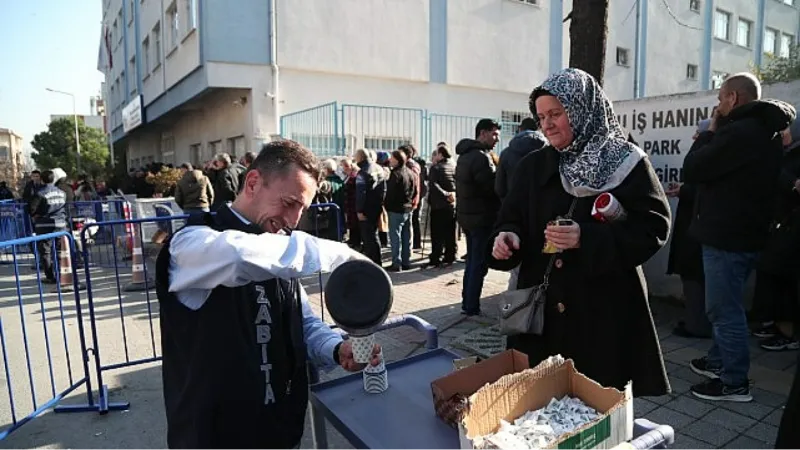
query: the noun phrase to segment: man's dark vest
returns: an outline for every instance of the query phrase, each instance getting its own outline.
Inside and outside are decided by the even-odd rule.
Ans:
[[[170,256],[169,241],[164,244],[156,263],[156,286],[160,307],[161,338],[163,357],[163,380],[168,432],[169,448],[291,448],[297,445],[302,437],[308,396],[308,381],[305,367],[306,357],[299,285],[297,280],[288,281],[275,279],[252,283],[236,288],[216,287],[200,310],[193,311],[181,304],[174,293],[168,292]],[[258,227],[242,223],[227,206],[222,206],[214,218],[210,213],[189,219],[187,225],[204,225],[219,231],[234,230],[255,234],[264,233]]]

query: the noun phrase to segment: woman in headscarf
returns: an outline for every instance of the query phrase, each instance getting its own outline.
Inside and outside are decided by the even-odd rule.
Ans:
[[[670,209],[664,192],[646,154],[628,141],[616,119],[611,103],[597,82],[589,74],[577,69],[565,69],[551,76],[530,95],[530,110],[537,115],[550,145],[522,160],[514,175],[511,189],[502,206],[492,241],[490,268],[507,271],[521,263],[517,289],[528,288],[542,283],[552,255],[543,251],[556,251],[544,309],[544,329],[542,335],[524,334],[508,337],[508,347],[527,353],[531,366],[556,353],[573,359],[578,370],[603,385],[622,389],[631,380],[635,396],[658,396],[669,392],[669,385],[647,297],[645,281],[640,267],[666,243],[670,225]],[[593,217],[592,208],[597,196],[609,192],[626,211],[626,218],[604,222]],[[571,223],[553,224],[558,218],[567,216],[572,208]]]

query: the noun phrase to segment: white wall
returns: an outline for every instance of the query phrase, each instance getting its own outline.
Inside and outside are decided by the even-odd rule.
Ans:
[[[530,92],[533,86],[541,82],[549,74],[549,2],[542,2],[543,6],[526,4],[518,1],[502,0],[459,0],[448,2],[448,63],[448,80],[449,84],[515,92]]]
[[[336,73],[357,73],[361,75],[414,80],[427,80],[429,72],[428,31],[428,0],[345,0],[329,1],[309,0],[277,0],[279,48],[277,61],[282,67]]]

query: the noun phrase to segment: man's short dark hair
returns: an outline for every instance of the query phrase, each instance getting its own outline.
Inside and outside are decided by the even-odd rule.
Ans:
[[[452,154],[448,146],[446,144],[444,145],[439,145],[436,150],[438,154],[445,158],[451,158]]]
[[[185,162],[179,167],[188,171],[193,171],[194,169],[192,164],[188,162]]]
[[[42,175],[41,174],[41,173],[38,169],[34,169],[36,170],[31,171],[31,175],[36,174]]]
[[[494,131],[495,129],[500,130],[503,128],[501,126],[495,119],[485,118],[484,119],[480,119],[476,125],[475,130],[475,138],[477,139],[480,135],[482,131]]]
[[[243,156],[245,163],[249,165],[252,164],[257,157],[256,153],[251,151],[252,152],[249,152],[245,153],[244,158]]]
[[[539,124],[538,120],[532,117],[526,117],[520,122],[519,129],[521,131],[536,130],[539,128]]]
[[[406,163],[408,158],[407,154],[404,150],[399,149],[395,150],[391,153],[391,154],[394,159],[399,163],[399,166],[404,166]]]
[[[406,144],[399,146],[397,149],[405,153],[406,156],[408,160],[409,159],[413,158],[417,153],[417,151],[415,147],[411,144]]]
[[[47,170],[43,172],[41,172],[41,177],[42,181],[46,184],[50,184],[54,183],[55,179],[55,176],[52,170]]]
[[[253,162],[250,169],[258,170],[261,176],[267,181],[274,175],[282,176],[294,168],[298,169],[311,175],[314,180],[318,182],[321,177],[320,162],[312,152],[304,147],[296,141],[288,140],[279,140],[265,144]]]

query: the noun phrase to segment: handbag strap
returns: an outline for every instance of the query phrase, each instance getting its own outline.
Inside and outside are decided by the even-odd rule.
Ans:
[[[551,273],[556,259],[559,253],[552,254],[545,272],[543,279],[542,285],[545,287],[549,285],[549,277]],[[567,219],[571,219],[573,213],[578,199],[577,197],[573,197],[571,205],[565,218]]]

